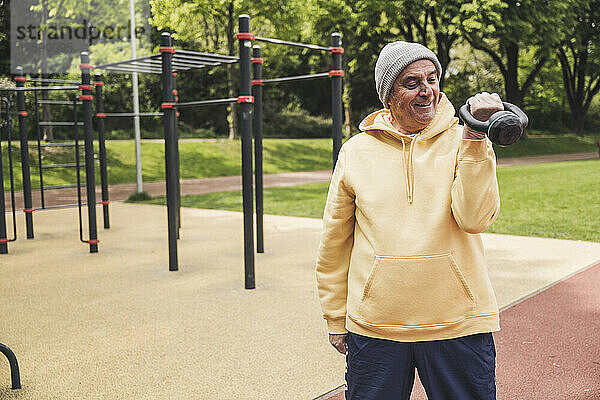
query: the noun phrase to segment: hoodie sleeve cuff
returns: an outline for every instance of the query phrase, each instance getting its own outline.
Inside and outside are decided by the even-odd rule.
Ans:
[[[345,322],[346,318],[344,317],[340,317],[342,318],[330,319],[326,319],[327,325],[328,330],[329,334],[346,334],[347,330],[345,326]]]
[[[479,140],[467,139],[462,139],[459,152],[459,161],[484,161],[487,157],[487,144],[488,138]]]

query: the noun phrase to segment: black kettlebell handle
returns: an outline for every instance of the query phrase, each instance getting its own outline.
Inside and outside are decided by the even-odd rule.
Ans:
[[[494,121],[480,121],[473,117],[470,111],[470,105],[466,102],[459,110],[459,116],[462,121],[468,126],[476,131],[481,132],[489,133],[489,129],[491,125]],[[528,118],[524,112],[520,108],[515,105],[511,103],[506,102],[502,102],[505,111],[511,112],[517,115],[517,116],[521,122],[523,130],[528,124]]]

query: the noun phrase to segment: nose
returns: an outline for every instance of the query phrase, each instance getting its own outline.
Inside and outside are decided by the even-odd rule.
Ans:
[[[433,90],[431,85],[426,80],[422,82],[421,83],[419,92],[419,96],[424,97],[429,97],[433,94]]]

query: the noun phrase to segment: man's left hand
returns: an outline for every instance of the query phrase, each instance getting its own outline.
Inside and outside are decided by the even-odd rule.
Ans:
[[[471,115],[476,119],[484,122],[488,120],[495,112],[504,110],[501,97],[496,93],[481,92],[470,98],[467,101],[470,107]],[[486,132],[482,132],[476,131],[465,125],[463,132],[463,139],[480,140],[486,138]]]

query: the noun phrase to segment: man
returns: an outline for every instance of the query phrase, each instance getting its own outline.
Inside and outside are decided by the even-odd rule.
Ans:
[[[495,154],[485,134],[459,125],[452,105],[439,88],[441,65],[433,52],[417,43],[395,42],[384,46],[375,66],[376,90],[385,108],[366,117],[359,126],[362,132],[348,140],[341,149],[329,189],[316,268],[319,295],[331,342],[338,351],[346,355],[347,399],[409,399],[416,369],[430,399],[495,399],[495,349],[491,332],[499,330],[498,305],[488,276],[480,233],[490,226],[498,215],[500,202],[495,171]],[[480,93],[468,99],[473,117],[483,121],[503,107],[498,94]]]

